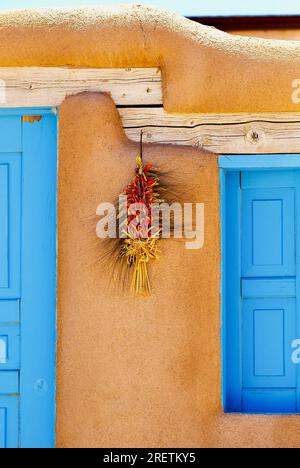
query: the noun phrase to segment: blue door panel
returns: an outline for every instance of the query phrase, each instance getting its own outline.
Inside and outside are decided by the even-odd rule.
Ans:
[[[0,302],[0,325],[1,327],[1,323],[14,322],[18,322],[20,318],[20,301],[18,300],[5,300],[1,299]]]
[[[226,283],[225,287],[226,301],[225,335],[226,365],[225,373],[226,379],[225,410],[231,412],[266,413],[300,413],[300,369],[292,361],[292,342],[300,336],[300,310],[299,306],[300,282],[300,171],[281,170],[249,170],[244,172],[229,171],[225,177],[225,209],[226,233],[225,240]]]
[[[297,171],[289,170],[280,170],[274,171],[262,170],[258,171],[252,170],[241,172],[241,186],[243,190],[249,188],[253,189],[260,188],[264,189],[268,188],[272,189],[277,188],[294,188],[297,184]]]
[[[0,374],[0,395],[7,395],[18,394],[19,392],[19,372],[17,371],[1,371]]]
[[[9,370],[19,369],[20,365],[20,324],[8,324],[6,325],[0,325],[0,370]]]
[[[0,111],[0,448],[33,447],[53,447],[55,438],[54,424],[55,418],[55,356],[56,240],[56,178],[57,118],[53,111],[41,110],[41,120],[33,122],[23,121],[21,112],[8,115]]]
[[[288,298],[291,297],[296,297],[296,282],[295,278],[284,278],[286,279],[278,278],[242,278],[242,296],[244,299],[251,298],[261,298],[284,297]]]
[[[242,277],[295,276],[295,191],[291,188],[270,188],[268,189],[244,189],[242,192],[242,214],[243,218],[242,227]]]
[[[285,389],[274,390],[264,389],[251,389],[253,390],[244,389],[242,396],[242,411],[248,413],[274,414],[279,412],[282,414],[297,413],[297,396],[295,390]]]
[[[5,116],[1,115],[0,134],[0,153],[18,153],[22,151],[22,121],[19,115],[13,116],[15,115],[9,115]]]
[[[226,377],[225,410],[231,412],[236,412],[241,410],[242,398],[241,392],[242,380],[242,370],[240,365],[242,348],[240,320],[241,316],[240,289],[240,271],[241,267],[240,250],[235,248],[240,242],[240,174],[237,172],[229,172],[226,176],[225,182],[226,186],[225,212],[226,214],[226,230],[225,235],[227,242],[225,256],[226,254],[226,267],[225,276],[227,280],[226,299],[225,329],[226,331],[223,338],[226,346],[226,360],[224,365]]]
[[[56,358],[55,354],[56,328],[55,310],[56,306],[56,179],[57,169],[56,158],[57,136],[57,120],[54,114],[44,115],[40,122],[33,124],[25,122],[23,129],[23,151],[26,156],[23,160],[23,172],[22,223],[23,241],[22,257],[21,280],[22,288],[21,311],[21,363],[26,362],[28,367],[21,369],[20,380],[21,405],[20,410],[20,447],[35,448],[44,448],[53,447],[55,443],[55,372]],[[39,358],[35,358],[38,352]]]
[[[0,298],[16,298],[20,297],[20,240],[21,218],[21,154],[12,153],[10,154],[0,154],[0,256],[1,260],[0,265]]]
[[[242,335],[243,345],[243,388],[296,388],[297,383],[296,367],[291,360],[291,343],[295,339],[296,321],[295,299],[250,299],[243,301]]]
[[[19,398],[15,396],[0,396],[0,448],[17,448],[19,445],[18,417],[19,411]]]
[[[6,409],[4,408],[0,408],[0,448],[5,448],[6,440]]]

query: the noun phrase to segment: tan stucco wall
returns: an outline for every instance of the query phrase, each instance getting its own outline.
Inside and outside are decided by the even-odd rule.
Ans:
[[[284,447],[300,445],[300,421],[298,417],[229,415],[222,415],[221,397],[219,284],[220,280],[219,194],[216,156],[196,149],[167,146],[146,146],[145,159],[178,175],[181,187],[186,187],[188,201],[196,201],[205,203],[205,241],[203,249],[196,251],[186,250],[182,241],[163,241],[161,259],[151,267],[152,297],[140,299],[124,296],[109,284],[110,272],[97,259],[104,249],[94,238],[95,225],[89,221],[100,201],[113,201],[126,184],[134,168],[137,146],[126,139],[121,128],[117,110],[109,97],[95,94],[84,94],[68,99],[62,106],[60,115],[59,172],[59,268],[57,419],[57,446],[62,447],[144,447]]]
[[[206,425],[213,412],[220,408],[219,295],[219,235],[218,182],[216,157],[193,149],[156,146],[145,148],[145,158],[163,169],[176,171],[187,190],[187,199],[204,202],[207,211],[205,247],[198,251],[187,251],[181,241],[163,241],[161,259],[151,268],[152,297],[136,299],[119,293],[109,286],[110,273],[103,264],[95,262],[104,247],[95,243],[95,225],[90,225],[88,219],[101,201],[113,201],[126,185],[134,170],[138,146],[127,141],[120,126],[118,114],[110,98],[99,95],[83,95],[67,100],[60,112],[59,243],[59,320],[57,441],[59,446],[166,446],[210,443]]]
[[[113,201],[127,183],[134,168],[137,146],[125,138],[114,103],[106,95],[84,94],[66,99],[61,108],[59,125],[58,256],[57,447],[139,447],[223,447],[260,446],[279,447],[300,445],[300,423],[298,417],[222,415],[221,402],[220,337],[220,237],[217,157],[193,148],[151,145],[145,148],[145,158],[186,181],[187,201],[205,202],[205,244],[200,251],[187,251],[181,241],[163,241],[161,260],[151,267],[152,297],[140,299],[122,295],[109,285],[109,272],[98,259],[102,248],[96,241],[94,224],[90,222],[100,201]],[[44,65],[102,67],[161,66],[163,71],[165,107],[173,111],[230,111],[295,110],[290,101],[290,81],[300,76],[300,43],[285,43],[233,37],[159,11],[138,7],[112,11],[41,12],[0,14],[0,66]]]
[[[198,24],[171,13],[156,9],[136,5],[131,7],[67,10],[51,10],[4,12],[0,13],[0,66],[59,66],[86,67],[133,67],[158,66],[162,68],[164,87],[164,105],[167,110],[178,112],[186,111],[205,112],[292,111],[299,110],[291,100],[291,85],[293,80],[299,78],[300,68],[300,45],[298,41],[279,41],[242,37],[228,34],[209,27]]]

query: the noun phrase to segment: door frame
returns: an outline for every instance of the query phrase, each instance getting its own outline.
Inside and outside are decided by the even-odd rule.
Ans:
[[[57,248],[57,159],[58,112],[56,108],[0,108],[0,117],[9,115],[18,116],[22,119],[21,190],[21,272],[20,348],[21,361],[19,383],[19,448],[51,448],[55,446],[56,390],[56,270]],[[41,116],[39,120],[33,122],[25,121],[23,116]]]
[[[242,376],[238,372],[228,378],[227,354],[227,333],[228,325],[227,323],[228,315],[226,311],[228,303],[226,295],[228,277],[234,272],[235,274],[235,280],[231,285],[235,292],[236,297],[240,298],[240,287],[236,280],[238,276],[240,279],[241,265],[240,251],[236,253],[232,263],[232,258],[231,259],[230,266],[226,259],[227,248],[226,241],[227,220],[226,211],[226,199],[228,195],[232,198],[232,202],[239,206],[236,195],[226,193],[226,175],[230,172],[269,170],[300,170],[300,154],[293,154],[237,155],[220,155],[218,158],[220,193],[221,253],[221,339],[222,369],[222,401],[224,413],[241,412],[241,404],[234,407],[227,404],[227,394],[229,386],[233,387],[233,392],[240,384]],[[300,273],[300,251],[297,252],[297,277]],[[235,233],[235,243],[240,244],[240,234],[238,228]],[[240,330],[237,339],[237,346],[241,347]],[[300,386],[300,368],[297,374],[298,384],[298,389]],[[300,338],[300,320],[297,325],[297,330]],[[297,297],[300,297],[300,288],[298,283],[297,290]],[[300,219],[297,220],[298,232],[300,228]],[[300,397],[298,394],[298,406],[300,409]],[[238,211],[236,221],[239,220],[240,214]]]

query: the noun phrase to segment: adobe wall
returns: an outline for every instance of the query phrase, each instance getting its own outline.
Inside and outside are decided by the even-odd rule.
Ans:
[[[137,145],[126,139],[114,104],[108,96],[97,94],[83,94],[67,99],[60,109],[59,134],[58,241],[58,341],[57,372],[57,447],[235,447],[254,446],[283,447],[300,445],[300,423],[298,417],[223,415],[221,402],[220,333],[220,255],[219,190],[217,156],[193,148],[149,145],[145,149],[145,159],[175,173],[187,186],[188,200],[205,203],[205,246],[199,251],[185,250],[182,241],[163,241],[161,259],[151,267],[152,296],[139,300],[110,287],[108,271],[99,260],[102,247],[95,243],[94,227],[90,221],[100,201],[113,201],[127,183],[134,168]],[[300,44],[234,37],[154,9],[128,7],[124,9],[0,13],[0,66],[59,66],[92,67],[162,66],[165,108],[171,111],[219,112],[256,111],[287,111],[296,110],[290,99],[290,82],[300,75]]]
[[[110,284],[111,273],[104,264],[96,260],[106,249],[95,241],[95,225],[89,224],[89,217],[94,215],[97,205],[102,201],[114,201],[133,175],[138,146],[126,140],[120,125],[118,113],[109,97],[91,94],[67,99],[60,111],[59,175],[59,320],[57,446],[184,446],[210,443],[207,431],[208,420],[216,410],[220,412],[219,289],[219,214],[217,156],[188,148],[165,146],[146,146],[145,161],[151,161],[164,170],[175,171],[186,190],[187,201],[205,202],[205,247],[199,251],[186,250],[181,240],[161,241],[161,259],[151,266],[152,295],[147,298],[134,298]]]
[[[59,246],[58,369],[57,446],[62,447],[175,447],[283,447],[300,445],[300,422],[297,416],[265,416],[223,415],[221,403],[220,308],[220,250],[219,197],[217,159],[215,155],[189,148],[155,145],[146,146],[145,160],[154,162],[158,167],[172,171],[187,190],[187,200],[205,203],[205,243],[201,251],[186,250],[182,241],[174,240],[161,241],[161,259],[151,267],[152,295],[148,298],[132,298],[110,285],[110,274],[105,266],[97,260],[104,250],[94,239],[94,225],[88,222],[100,201],[113,201],[127,183],[134,168],[138,146],[128,141],[122,131],[117,110],[109,97],[97,94],[84,94],[66,100],[60,111],[59,178]]]
[[[158,66],[162,68],[164,88],[164,103],[166,110],[177,112],[244,112],[293,111],[297,110],[291,99],[291,82],[299,77],[300,59],[300,41],[277,41],[236,36],[225,33],[213,28],[192,22],[175,14],[158,9],[136,5],[114,8],[91,8],[0,12],[0,66],[59,66],[82,67],[141,67]]]

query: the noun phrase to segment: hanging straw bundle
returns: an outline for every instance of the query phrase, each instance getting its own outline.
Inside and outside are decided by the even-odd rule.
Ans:
[[[132,182],[129,183],[125,191],[127,198],[127,220],[128,224],[126,237],[121,244],[119,254],[120,258],[125,258],[129,267],[133,269],[133,273],[131,287],[132,292],[139,294],[149,294],[151,289],[148,274],[147,265],[150,260],[155,260],[159,258],[159,251],[158,247],[159,231],[152,224],[151,210],[153,203],[158,203],[162,202],[159,191],[159,178],[152,170],[152,164],[143,165],[142,154],[136,158],[137,165],[135,176]],[[132,207],[139,207],[133,210]]]
[[[149,295],[151,290],[148,272],[148,266],[151,261],[159,259],[160,252],[158,244],[161,237],[162,220],[165,207],[169,204],[178,199],[178,186],[170,182],[170,173],[166,175],[154,169],[151,163],[144,165],[143,160],[143,153],[142,134],[141,132],[140,153],[136,159],[136,166],[134,176],[121,195],[126,197],[126,203],[120,204],[116,203],[115,207],[117,214],[117,226],[118,237],[107,239],[105,251],[100,258],[109,260],[109,264],[113,269],[114,276],[120,284],[127,285],[127,280],[131,281],[131,290],[133,294],[142,295]],[[159,205],[159,210],[151,210],[155,204]],[[174,233],[174,225],[171,219],[170,229]]]

